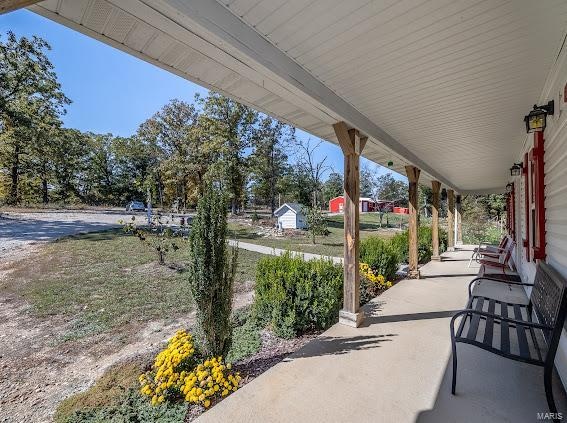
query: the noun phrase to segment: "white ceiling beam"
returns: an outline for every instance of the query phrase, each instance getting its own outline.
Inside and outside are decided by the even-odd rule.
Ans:
[[[483,188],[479,189],[469,190],[464,190],[458,191],[459,194],[464,195],[480,195],[499,194],[504,194],[505,192],[505,188],[487,188],[481,189]]]

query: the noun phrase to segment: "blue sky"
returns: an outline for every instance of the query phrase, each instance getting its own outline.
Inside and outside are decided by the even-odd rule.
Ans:
[[[177,98],[191,102],[196,94],[207,95],[206,89],[100,42],[26,10],[21,10],[0,16],[0,33],[4,35],[9,29],[19,36],[29,36],[36,35],[48,41],[52,48],[48,55],[54,65],[64,92],[73,102],[67,109],[67,115],[63,118],[65,126],[98,133],[111,133],[122,136],[132,135],[140,124],[173,98]],[[343,160],[340,148],[331,143],[323,142],[317,151],[320,159],[327,156],[327,162],[334,170],[343,173]],[[363,159],[362,166],[368,166],[381,175],[390,171]],[[309,134],[298,130],[298,137],[309,138]],[[394,173],[397,178],[404,178]]]

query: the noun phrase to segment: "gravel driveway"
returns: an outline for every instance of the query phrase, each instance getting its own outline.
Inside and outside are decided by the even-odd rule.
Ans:
[[[87,232],[91,232],[109,229],[120,226],[118,220],[129,220],[133,214],[116,211],[47,211],[45,212],[19,213],[11,212],[3,212],[0,216],[0,260],[13,256],[15,252],[22,248],[36,243],[45,242],[64,236]],[[145,213],[135,213],[137,219],[140,223],[145,221]]]

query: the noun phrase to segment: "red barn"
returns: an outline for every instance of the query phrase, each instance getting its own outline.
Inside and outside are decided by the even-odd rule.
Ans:
[[[377,207],[376,208],[376,203],[373,199],[365,197],[361,197],[359,200],[359,210],[362,212],[369,212],[376,211]],[[329,212],[334,213],[342,213],[344,209],[344,196],[339,196],[334,198],[329,201]]]

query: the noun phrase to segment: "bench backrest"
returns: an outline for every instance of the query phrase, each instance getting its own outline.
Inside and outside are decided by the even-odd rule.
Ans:
[[[554,268],[543,262],[538,262],[534,284],[530,297],[530,303],[540,323],[555,328],[550,332],[544,332],[545,337],[549,348],[548,356],[554,356],[558,345],[566,315],[567,309],[567,291],[565,278],[558,273]]]
[[[509,270],[514,270],[514,267],[511,261],[512,257],[512,253],[516,242],[510,239],[506,244],[506,245],[501,253],[500,252],[499,259],[499,263],[507,265],[511,269]]]

